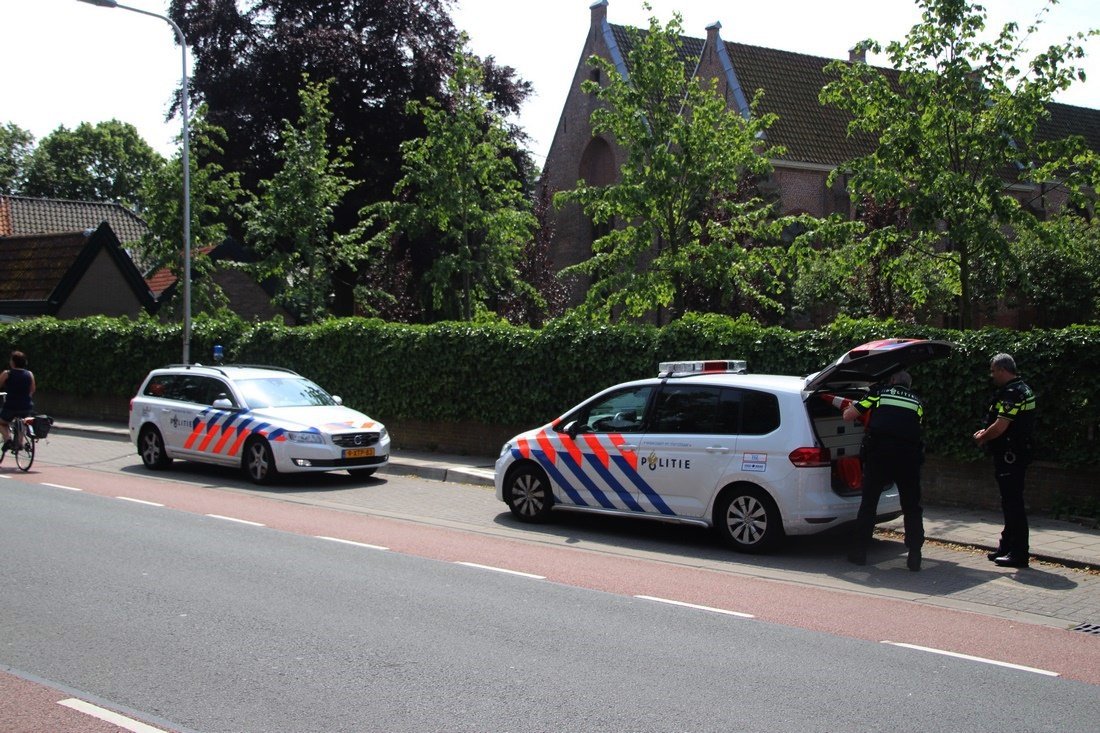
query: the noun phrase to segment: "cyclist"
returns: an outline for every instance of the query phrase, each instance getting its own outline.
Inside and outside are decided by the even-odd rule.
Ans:
[[[33,397],[36,387],[33,373],[27,369],[27,357],[22,351],[14,350],[10,357],[10,369],[0,373],[0,392],[7,392],[0,414],[0,435],[3,439],[3,450],[10,450],[11,446],[10,422],[13,418],[30,416],[34,410]]]

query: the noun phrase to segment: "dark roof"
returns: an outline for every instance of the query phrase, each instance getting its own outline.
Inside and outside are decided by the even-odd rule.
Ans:
[[[156,302],[130,258],[122,249],[109,224],[104,223],[94,230],[0,237],[0,313],[16,315],[55,315],[83,278],[101,250],[105,248],[140,303],[149,313],[156,309]]]
[[[821,57],[751,45],[723,41],[738,81],[750,102],[757,90],[765,90],[759,112],[776,114],[779,118],[767,131],[767,142],[786,147],[785,160],[832,166],[873,151],[873,138],[866,134],[849,137],[847,127],[850,117],[846,112],[819,103],[819,92],[833,77],[824,73],[824,67],[837,59]],[[1100,151],[1100,110],[1050,103],[1051,118],[1041,123],[1038,138],[1048,140],[1060,139],[1070,135],[1082,135],[1091,150]],[[696,63],[704,49],[704,39],[681,36],[681,56],[688,74],[694,73]],[[649,31],[609,24],[624,58],[633,44],[632,37],[635,33],[645,34]],[[898,71],[877,67],[880,72],[896,79]]]
[[[109,223],[114,234],[121,243],[137,242],[148,230],[146,223],[129,209],[117,203],[79,201],[0,195],[0,236],[24,235],[80,231],[97,228],[104,221]]]

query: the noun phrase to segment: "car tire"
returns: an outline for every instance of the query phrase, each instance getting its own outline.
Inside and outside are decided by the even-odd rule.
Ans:
[[[268,442],[262,438],[253,438],[246,444],[242,461],[242,468],[249,480],[258,485],[270,484],[278,474],[271,448]]]
[[[512,514],[521,521],[530,523],[543,522],[547,520],[554,502],[552,489],[544,471],[533,463],[523,463],[513,468],[506,476],[503,487],[503,497]]]
[[[721,496],[716,505],[714,524],[723,542],[737,551],[748,553],[762,553],[775,547],[783,537],[782,520],[777,506],[770,496],[757,486],[743,484],[730,487]]]
[[[371,478],[376,472],[378,468],[356,468],[347,470],[350,476],[360,479],[364,479]]]
[[[146,425],[140,431],[138,441],[138,452],[145,467],[151,470],[165,470],[172,464],[172,459],[167,453],[163,438],[158,429],[151,425]]]

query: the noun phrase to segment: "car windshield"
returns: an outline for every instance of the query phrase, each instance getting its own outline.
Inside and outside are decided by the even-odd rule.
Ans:
[[[236,384],[247,406],[254,409],[277,407],[328,406],[338,404],[327,392],[310,380],[299,377],[272,377],[237,381]]]

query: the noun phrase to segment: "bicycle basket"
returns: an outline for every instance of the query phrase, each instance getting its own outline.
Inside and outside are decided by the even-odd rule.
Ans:
[[[40,439],[46,438],[50,431],[54,422],[52,417],[43,414],[33,416],[32,430],[35,436]]]

